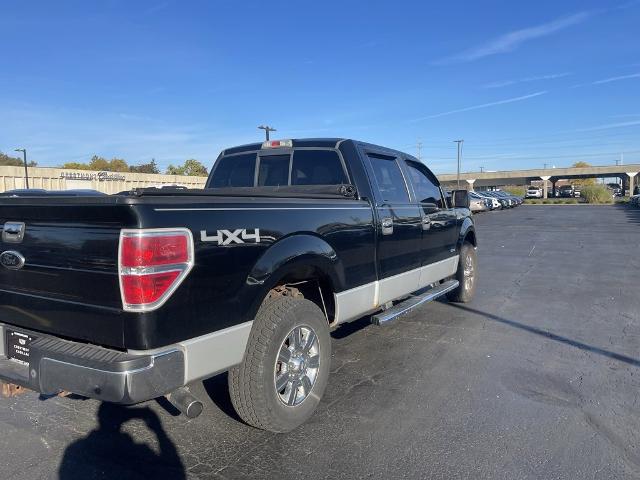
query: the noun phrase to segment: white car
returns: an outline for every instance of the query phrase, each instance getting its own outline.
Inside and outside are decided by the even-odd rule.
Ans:
[[[474,198],[474,196],[478,198],[484,199],[489,201],[491,206],[490,205],[491,210],[497,209],[501,208],[501,204],[499,200],[498,199],[491,196],[485,195],[480,192],[476,191],[471,191],[470,193],[470,197]]]
[[[527,189],[525,197],[528,198],[543,198],[543,192],[542,188],[533,186],[531,186],[527,188]]]

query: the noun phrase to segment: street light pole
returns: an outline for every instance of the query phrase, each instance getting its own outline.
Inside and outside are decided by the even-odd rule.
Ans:
[[[461,147],[464,141],[463,139],[459,140],[456,140],[452,142],[457,143],[457,187],[459,190],[460,186],[460,176],[461,154]]]
[[[29,189],[29,185],[28,172],[27,164],[26,149],[22,148],[23,149],[15,149],[16,152],[21,152],[23,153],[23,157],[25,174],[25,179],[26,189]]]
[[[266,135],[266,141],[269,141],[270,139],[270,132],[275,131],[277,130],[267,125],[261,125],[256,128],[264,130]]]

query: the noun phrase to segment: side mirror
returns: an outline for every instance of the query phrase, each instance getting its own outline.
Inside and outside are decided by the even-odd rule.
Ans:
[[[451,202],[453,208],[470,208],[470,203],[469,192],[466,190],[453,190],[451,193]]]

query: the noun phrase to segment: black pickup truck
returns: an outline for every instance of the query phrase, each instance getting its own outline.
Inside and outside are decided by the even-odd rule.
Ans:
[[[437,179],[425,165],[406,153],[361,142],[342,139],[278,140],[226,149],[220,155],[203,190],[141,189],[114,195],[18,193],[0,197],[0,222],[3,226],[0,265],[0,379],[47,394],[67,391],[108,402],[132,404],[164,396],[191,418],[199,414],[203,406],[188,389],[189,384],[229,370],[229,388],[236,411],[249,424],[276,432],[288,431],[305,421],[318,405],[327,384],[331,359],[330,329],[369,314],[375,324],[382,324],[422,303],[446,294],[452,301],[469,301],[474,294],[476,273],[476,237],[465,191],[454,191],[445,197]]]

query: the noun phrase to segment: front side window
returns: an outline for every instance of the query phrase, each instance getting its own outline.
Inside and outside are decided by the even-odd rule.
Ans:
[[[412,161],[407,161],[406,163],[409,171],[409,175],[415,191],[417,199],[420,203],[427,203],[434,204],[440,208],[442,208],[442,200],[440,190],[435,181],[431,177],[429,170],[422,164]]]
[[[377,185],[383,201],[387,203],[409,203],[409,197],[403,175],[395,158],[368,154]]]
[[[342,164],[337,152],[329,150],[294,150],[291,178],[291,185],[336,185],[349,183]]]
[[[254,184],[254,180],[256,156],[255,151],[254,153],[235,155],[225,157],[220,160],[213,173],[209,187],[213,188],[234,187],[252,187]]]

